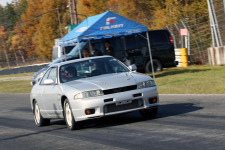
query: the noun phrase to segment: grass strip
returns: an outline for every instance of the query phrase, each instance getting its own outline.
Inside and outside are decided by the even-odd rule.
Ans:
[[[158,87],[158,90],[160,94],[225,94],[225,67],[223,66],[189,66],[191,67],[183,68],[178,67],[176,68],[172,68],[166,69],[162,72],[156,74],[156,77],[155,81]]]
[[[0,93],[28,93],[30,92],[32,87],[30,83],[30,80],[20,80],[18,81],[4,81],[0,82]]]
[[[177,67],[175,68],[168,68],[159,73],[156,73],[156,77],[155,81],[158,87],[159,94],[225,94],[225,66],[206,66],[202,65],[200,66],[190,66],[186,68]],[[21,81],[0,81],[0,93],[29,93],[32,87],[30,84],[30,80],[23,80]],[[35,73],[23,73],[21,74],[8,75],[0,76],[0,78],[23,76],[30,76],[34,74]]]

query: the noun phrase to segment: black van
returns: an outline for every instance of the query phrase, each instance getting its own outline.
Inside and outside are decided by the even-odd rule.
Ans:
[[[117,37],[107,39],[91,40],[90,43],[94,43],[96,49],[101,50],[103,53],[105,49],[104,41],[110,41],[110,45],[114,50],[114,54],[113,56],[126,64],[128,63],[131,64],[136,64],[138,71],[143,72],[151,72],[151,66],[148,47],[148,43],[146,37],[146,33],[143,33],[139,34],[135,34],[127,36]],[[148,31],[149,36],[153,61],[154,71],[158,72],[162,71],[162,68],[172,67],[176,66],[174,49],[173,40],[168,31],[166,30],[150,30],[152,31]],[[79,50],[77,46],[68,54],[77,57],[79,56]],[[88,41],[86,42],[82,42],[80,43],[81,55],[84,48],[89,48],[89,43]]]

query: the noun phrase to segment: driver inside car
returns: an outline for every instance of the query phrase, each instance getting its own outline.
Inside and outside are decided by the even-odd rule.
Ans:
[[[69,67],[66,67],[63,74],[62,75],[63,78],[67,80],[66,82],[71,81],[77,78],[77,72],[76,68],[72,66],[67,66]]]

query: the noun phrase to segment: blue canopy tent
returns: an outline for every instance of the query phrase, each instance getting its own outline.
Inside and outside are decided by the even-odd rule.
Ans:
[[[79,46],[79,42],[93,39],[112,38],[110,37],[123,36],[130,35],[135,33],[139,33],[146,32],[149,48],[150,59],[152,63],[152,60],[150,47],[149,38],[147,32],[148,31],[147,27],[124,17],[114,13],[110,11],[108,11],[101,14],[94,16],[89,17],[87,18],[75,28],[61,39],[60,41],[60,45],[65,45],[78,43]],[[153,66],[152,64],[153,75],[154,77],[154,73]]]
[[[79,25],[66,35],[64,36],[60,42],[60,44],[70,44],[91,39],[112,38],[110,37],[116,36],[129,35],[135,33],[139,33],[147,31],[147,27],[128,19],[124,17],[114,13],[110,11],[108,11],[101,14],[94,16],[89,17],[81,23]]]

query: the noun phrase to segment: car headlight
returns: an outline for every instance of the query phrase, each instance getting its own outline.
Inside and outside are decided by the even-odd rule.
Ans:
[[[100,90],[95,90],[82,92],[75,95],[74,98],[75,99],[81,99],[86,98],[99,96],[103,95],[103,91],[99,89]]]
[[[155,84],[154,80],[147,80],[149,81],[139,82],[137,85],[138,90],[139,89],[144,88],[155,86]]]

